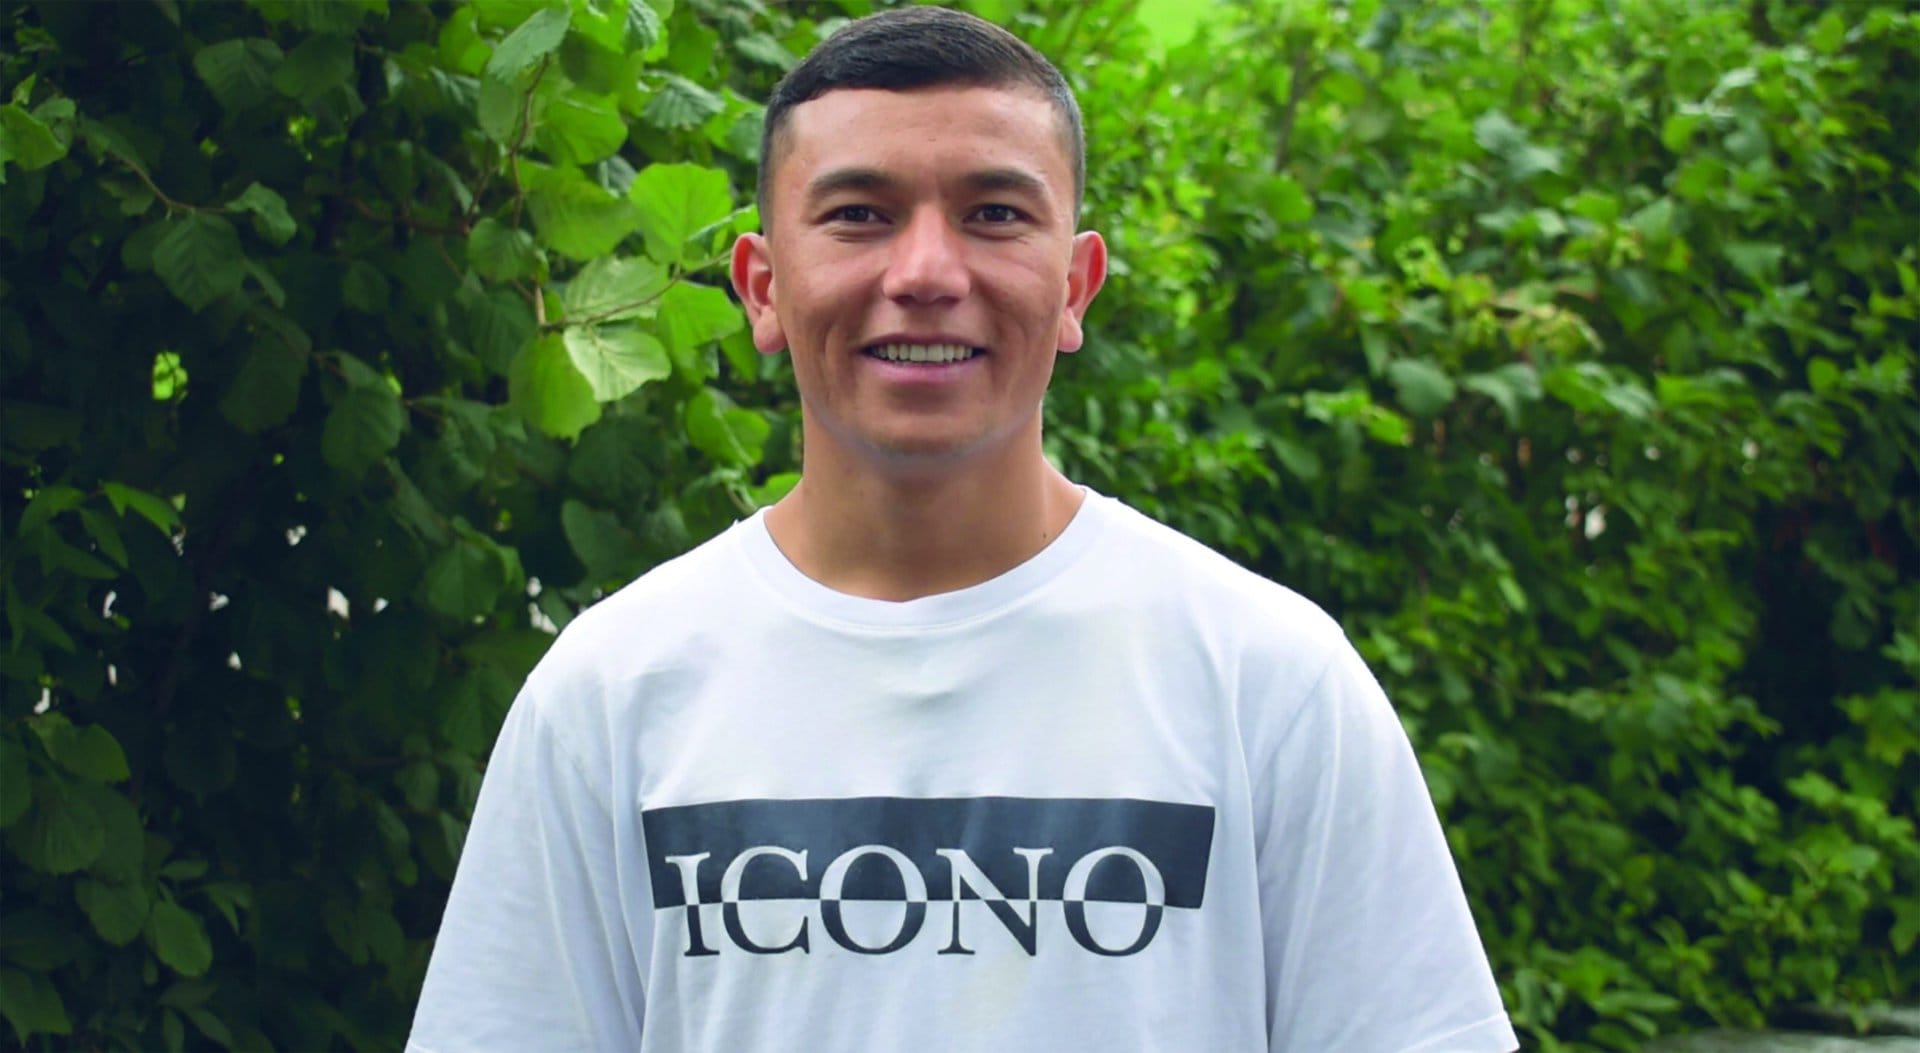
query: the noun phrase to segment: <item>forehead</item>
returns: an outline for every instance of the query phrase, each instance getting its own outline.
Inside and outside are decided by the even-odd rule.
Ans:
[[[903,171],[960,164],[970,168],[1021,168],[1029,171],[1057,195],[1064,198],[1072,193],[1072,174],[1064,124],[1049,99],[1037,90],[1021,87],[952,86],[904,91],[842,88],[792,108],[775,140],[768,175],[776,197],[797,193],[824,171],[853,167]]]

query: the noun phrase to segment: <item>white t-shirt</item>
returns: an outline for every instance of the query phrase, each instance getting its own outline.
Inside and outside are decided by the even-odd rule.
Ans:
[[[770,1050],[1508,1051],[1516,1046],[1414,756],[1389,703],[1336,624],[1312,604],[1114,501],[1091,493],[1066,530],[1036,557],[982,585],[902,603],[848,597],[805,577],[782,556],[759,515],[645,576],[576,619],[529,678],[493,753],[410,1036],[410,1050]]]

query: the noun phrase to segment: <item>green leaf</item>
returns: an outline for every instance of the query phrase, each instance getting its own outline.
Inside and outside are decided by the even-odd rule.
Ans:
[[[1518,427],[1523,403],[1536,401],[1542,396],[1542,388],[1536,369],[1529,363],[1514,361],[1486,373],[1469,376],[1461,380],[1461,386],[1468,390],[1485,396],[1499,406],[1511,426]]]
[[[40,607],[15,604],[9,604],[7,612],[8,620],[13,623],[17,641],[28,632],[45,640],[61,651],[71,654],[77,650],[77,646],[70,635]]]
[[[164,1007],[179,1009],[196,1008],[205,1004],[218,988],[217,982],[182,980],[170,984],[157,1000],[158,1004]]]
[[[442,844],[449,858],[457,859],[462,849],[467,832],[466,824],[448,811],[442,810],[435,815]]]
[[[784,72],[796,65],[799,60],[777,40],[762,31],[742,36],[733,42],[734,49],[748,59]]]
[[[104,882],[89,878],[80,880],[75,889],[75,898],[101,938],[112,946],[126,946],[140,935],[149,914],[150,902],[144,887],[136,882]]]
[[[694,396],[686,405],[686,426],[688,435],[694,445],[716,461],[737,466],[752,466],[760,461],[765,441],[771,431],[771,425],[758,413],[736,406],[727,395],[707,386]]]
[[[130,774],[125,756],[119,743],[106,729],[94,724],[79,727],[61,720],[41,736],[51,758],[63,768],[82,778],[98,782],[117,782],[128,778]]]
[[[277,192],[255,181],[228,205],[228,209],[251,213],[253,228],[264,238],[274,245],[284,245],[297,230],[297,225],[289,213],[285,199]]]
[[[7,912],[5,925],[0,928],[0,949],[6,960],[39,972],[50,972],[67,964],[75,958],[85,942],[84,932],[75,928],[67,922],[68,911],[15,911]]]
[[[1528,610],[1528,603],[1526,595],[1515,579],[1507,575],[1496,578],[1496,585],[1503,597],[1514,610],[1523,614]]]
[[[641,569],[642,552],[638,537],[612,512],[592,507],[580,501],[568,499],[561,508],[561,522],[568,543],[593,580],[627,579]]]
[[[388,11],[387,0],[278,0],[271,5],[278,18],[283,18],[294,28],[311,32],[351,33],[361,25],[369,12],[385,17]],[[269,20],[277,20],[275,14],[269,14]]]
[[[212,948],[203,924],[199,917],[173,902],[163,900],[152,905],[145,927],[148,944],[162,962],[183,976],[194,977],[204,974],[213,961]]]
[[[1743,275],[1756,285],[1765,288],[1773,285],[1785,252],[1784,247],[1778,244],[1736,241],[1723,244],[1722,251],[1728,260]]]
[[[732,368],[736,377],[742,380],[751,380],[758,377],[762,355],[754,345],[750,333],[742,329],[721,340],[720,351]]]
[[[472,7],[477,17],[478,28],[485,30],[496,30],[519,25],[536,12],[552,5],[552,0],[472,0]]]
[[[148,184],[132,179],[102,179],[99,186],[118,201],[121,215],[139,215],[148,209],[154,208],[154,191]]]
[[[0,107],[0,161],[9,161],[28,172],[46,167],[66,156],[69,147],[57,138],[52,129],[20,106],[9,104]]]
[[[577,322],[610,322],[630,319],[655,313],[658,301],[667,290],[671,279],[665,267],[647,258],[602,257],[587,263],[562,291],[562,303],[567,320]]]
[[[1476,142],[1489,152],[1504,159],[1513,178],[1523,181],[1543,172],[1559,172],[1562,159],[1557,151],[1535,145],[1529,141],[1527,133],[1500,110],[1494,109],[1486,112],[1473,123],[1473,132]]]
[[[43,488],[34,494],[23,513],[17,527],[18,536],[23,537],[31,535],[56,516],[79,506],[85,499],[85,495],[76,488],[61,483]]]
[[[27,770],[28,756],[25,750],[11,740],[0,741],[0,828],[9,827],[25,813],[32,801],[32,783]]]
[[[1672,227],[1675,210],[1673,198],[1662,197],[1637,210],[1626,218],[1626,223],[1651,243],[1663,243],[1672,236]]]
[[[681,262],[686,256],[686,242],[696,232],[728,216],[734,207],[726,173],[692,163],[651,164],[636,176],[628,191],[628,197],[634,204],[647,240],[649,256],[666,263]]]
[[[1831,359],[1824,358],[1814,358],[1807,363],[1807,374],[1809,387],[1817,394],[1823,394],[1831,390],[1840,382],[1841,372]]]
[[[437,547],[446,543],[447,531],[444,516],[404,471],[395,471],[390,478],[395,490],[388,506],[394,521],[428,547]],[[448,430],[458,433],[458,424],[448,425]]]
[[[410,835],[404,820],[386,801],[376,799],[368,802],[374,818],[374,827],[389,850],[394,853],[403,852],[408,846]]]
[[[428,566],[422,578],[423,599],[430,608],[448,617],[465,622],[484,615],[491,611],[506,585],[502,565],[492,550],[474,537],[462,536],[450,547],[441,551]]]
[[[131,138],[112,125],[81,116],[81,139],[98,159],[120,158],[143,170],[147,162],[134,147]],[[116,188],[109,183],[109,192],[118,198],[123,198],[121,209],[125,215],[137,215],[154,201],[154,193],[146,184],[127,181]],[[132,209],[132,200],[143,200],[144,204]]]
[[[627,50],[626,34],[627,0],[614,0],[610,3],[599,0],[572,0],[573,18],[569,28],[576,39],[590,42],[599,50],[613,56],[623,55]]]
[[[256,261],[249,259],[243,265],[247,273],[254,278],[273,306],[277,308],[285,305],[285,294],[283,288],[269,270]]]
[[[146,224],[128,236],[121,246],[121,257],[124,264],[132,271],[151,271],[153,267],[153,256],[155,247],[170,230],[168,220],[162,219]]]
[[[24,855],[30,864],[55,875],[66,874],[82,869],[99,856],[104,847],[105,829],[100,818],[84,796],[53,782],[40,782],[36,787],[37,806],[19,832],[26,840]],[[49,788],[55,791],[51,797],[44,794]]]
[[[72,1027],[62,1000],[50,977],[41,972],[23,972],[11,969],[0,969],[0,1015],[4,1015],[14,1030],[17,1040],[24,1046],[29,1038],[36,1034],[70,1035]]]
[[[556,334],[536,339],[528,343],[515,358],[509,370],[509,402],[520,416],[545,434],[571,439],[600,417],[601,410],[592,386],[575,365],[562,337]]]
[[[341,35],[323,34],[306,37],[271,74],[271,83],[281,93],[292,97],[311,107],[332,89],[348,85],[354,72],[354,47],[351,39]]]
[[[1457,390],[1454,381],[1434,363],[1419,359],[1401,359],[1390,364],[1387,370],[1388,379],[1395,389],[1400,404],[1417,417],[1430,418],[1439,414],[1454,398]]]
[[[565,6],[554,6],[538,11],[521,24],[498,45],[485,67],[487,78],[503,81],[512,81],[523,71],[558,48],[564,38],[571,19],[571,10]]]
[[[642,119],[658,128],[670,131],[690,129],[698,126],[725,109],[722,97],[679,75],[665,73],[662,85],[648,101],[642,113]]]
[[[247,355],[220,404],[223,415],[244,433],[256,434],[283,423],[295,410],[309,362],[308,354],[279,340],[267,339],[256,342]]]
[[[117,514],[124,516],[129,508],[169,536],[183,527],[180,517],[174,506],[161,498],[118,482],[109,481],[102,484],[102,488]]]
[[[194,213],[164,220],[165,232],[153,249],[153,269],[172,293],[196,312],[239,288],[246,275],[245,258],[236,232],[230,222],[221,216],[204,213]]]
[[[778,503],[797,485],[800,479],[800,474],[796,472],[782,472],[770,476],[764,484],[752,488],[749,492],[755,507],[765,507]]]
[[[483,133],[496,143],[507,144],[516,139],[528,101],[526,92],[513,83],[494,80],[489,78],[481,81],[475,102],[477,120]]]
[[[45,537],[40,540],[41,557],[44,565],[50,570],[59,569],[89,580],[102,581],[111,580],[119,575],[111,567],[83,551],[56,538]]]
[[[541,111],[540,121],[534,137],[536,145],[557,162],[583,165],[595,163],[612,155],[627,141],[627,127],[613,96],[595,95],[570,87],[548,102]]]
[[[1370,406],[1362,419],[1369,438],[1389,445],[1400,446],[1408,445],[1412,439],[1411,425],[1405,418],[1383,407]]]
[[[630,202],[608,191],[571,166],[550,167],[523,163],[523,181],[528,190],[528,207],[541,240],[549,247],[573,259],[585,261],[609,254],[636,226],[639,216]]]
[[[531,232],[510,227],[491,217],[482,220],[474,226],[467,244],[467,261],[482,277],[495,282],[506,282],[542,272],[544,260]]]
[[[1275,175],[1266,181],[1262,196],[1264,204],[1273,221],[1284,224],[1302,223],[1313,217],[1315,209],[1312,199],[1304,188],[1296,181],[1284,175]]]
[[[529,304],[519,294],[507,289],[496,289],[484,292],[475,288],[462,290],[457,301],[465,316],[468,339],[473,351],[491,371],[503,375],[507,373],[514,358],[535,332],[535,320]]]
[[[1276,438],[1271,445],[1275,456],[1290,473],[1303,480],[1310,481],[1320,478],[1324,470],[1323,462],[1318,453],[1310,446],[1284,438]]]
[[[390,282],[378,267],[364,260],[356,260],[348,266],[341,283],[343,303],[349,308],[364,314],[379,315],[387,311],[390,298]]]
[[[313,106],[330,90],[347,85],[353,76],[353,39],[324,33],[301,41],[273,71],[273,86],[282,94],[296,98],[306,106]]]
[[[721,288],[682,281],[673,286],[665,293],[658,315],[660,330],[675,365],[685,371],[691,370],[698,359],[698,352],[708,343],[726,338],[744,327],[744,314]]]
[[[230,1049],[235,1047],[233,1035],[224,1022],[204,1008],[191,1008],[183,1010],[187,1017],[201,1033],[219,1045]]]
[[[634,53],[644,53],[654,48],[661,38],[663,31],[661,16],[647,0],[628,0],[626,14],[627,49]]]
[[[404,426],[404,413],[397,394],[385,382],[351,387],[337,399],[329,412],[321,438],[321,450],[327,463],[349,478],[358,478],[397,445]]]
[[[604,402],[621,398],[649,382],[671,375],[671,361],[665,348],[655,337],[632,325],[569,326],[564,332],[564,344],[573,364],[590,385],[594,398]]]
[[[121,792],[103,783],[82,783],[71,787],[72,792],[85,799],[101,822],[104,833],[104,848],[86,868],[93,875],[107,881],[131,881],[139,879],[144,873],[146,836],[139,813],[130,800]]]
[[[194,69],[222,107],[230,111],[242,111],[265,101],[269,96],[273,74],[285,57],[280,47],[271,40],[256,37],[227,40],[205,46],[196,52],[193,59]]]
[[[409,806],[417,812],[431,811],[437,805],[439,790],[439,771],[432,762],[424,759],[416,759],[401,768],[396,775],[396,782]],[[479,613],[491,607],[491,597],[486,606]]]
[[[1662,126],[1660,137],[1663,145],[1669,152],[1680,153],[1690,144],[1695,129],[1706,119],[1706,114],[1696,109],[1683,109],[1667,117]]]
[[[370,900],[362,900],[358,909],[357,926],[373,959],[391,968],[396,967],[406,947],[405,934],[391,911]]]

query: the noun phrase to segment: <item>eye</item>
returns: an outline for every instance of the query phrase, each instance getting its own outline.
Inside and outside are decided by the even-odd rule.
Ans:
[[[1015,222],[1022,218],[1022,214],[1016,209],[1010,206],[999,204],[991,204],[980,207],[976,212],[976,216],[981,220],[990,224],[1002,224]]]
[[[879,217],[872,207],[861,205],[849,205],[836,208],[830,212],[827,218],[831,221],[858,224],[865,224],[875,222]]]

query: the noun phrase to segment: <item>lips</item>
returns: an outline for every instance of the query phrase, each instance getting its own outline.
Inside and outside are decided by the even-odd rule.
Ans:
[[[986,352],[982,349],[959,343],[923,343],[889,342],[873,345],[865,349],[866,354],[888,362],[926,364],[947,364],[966,360]]]

